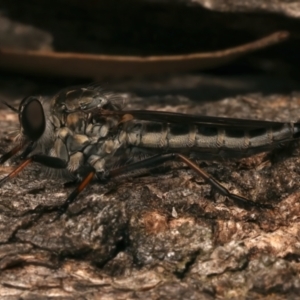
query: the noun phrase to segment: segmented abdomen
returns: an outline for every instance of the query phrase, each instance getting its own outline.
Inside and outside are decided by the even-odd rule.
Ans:
[[[153,122],[142,122],[134,124],[134,126],[127,130],[127,140],[130,145],[145,148],[152,148],[169,149],[169,151],[173,151],[185,149],[189,149],[192,151],[208,151],[217,152],[221,150],[234,152],[241,151],[245,152],[263,148],[270,149],[280,142],[284,142],[295,138],[300,131],[300,127],[298,124],[284,123],[280,124],[275,127],[256,129],[244,130],[237,128],[232,129],[219,127],[198,125],[172,124]]]

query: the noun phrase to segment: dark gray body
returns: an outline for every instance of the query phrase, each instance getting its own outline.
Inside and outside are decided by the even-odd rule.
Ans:
[[[117,165],[125,164],[152,154],[174,152],[195,154],[200,157],[217,156],[238,157],[247,156],[258,152],[272,149],[283,143],[296,139],[300,133],[300,123],[286,123],[249,120],[201,117],[178,114],[170,114],[170,117],[158,122],[159,116],[152,118],[155,112],[143,112],[143,117],[136,111],[121,110],[119,105],[121,100],[112,94],[106,94],[96,88],[88,87],[65,90],[56,95],[49,104],[43,104],[47,122],[45,131],[38,143],[38,147],[35,151],[58,157],[68,162],[68,169],[71,173],[76,171],[82,164],[91,164],[99,174]]]

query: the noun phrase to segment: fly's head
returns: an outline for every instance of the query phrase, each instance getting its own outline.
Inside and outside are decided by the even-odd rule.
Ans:
[[[41,102],[35,97],[26,97],[21,101],[19,108],[19,118],[21,135],[26,139],[33,142],[39,140],[45,131],[46,127],[46,120],[44,110]]]
[[[42,104],[38,98],[34,97],[28,97],[24,98],[20,104],[19,109],[17,109],[5,102],[3,103],[19,115],[20,128],[16,137],[18,144],[12,149],[0,157],[0,164],[2,164],[9,159],[16,155],[19,151],[23,150],[23,152],[19,158],[24,158],[30,154],[37,146],[39,144],[45,144],[43,136],[47,136],[47,135],[43,134],[47,131],[46,121],[44,109]],[[50,136],[48,132],[48,138]],[[25,151],[24,147],[26,147]]]

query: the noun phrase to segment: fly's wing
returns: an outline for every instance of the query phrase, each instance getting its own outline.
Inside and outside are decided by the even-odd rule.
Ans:
[[[116,115],[121,116],[129,115],[134,119],[149,121],[162,122],[172,123],[187,124],[193,124],[207,126],[227,128],[234,128],[242,130],[253,129],[261,129],[279,127],[285,124],[284,122],[278,122],[257,120],[219,117],[187,114],[178,113],[158,111],[144,110],[133,110],[113,111],[105,110],[101,112],[101,115],[108,116]]]
[[[107,92],[97,84],[93,84],[86,86],[78,86],[60,91],[54,98],[57,98],[58,106],[63,104],[71,107],[68,112],[82,111],[88,113],[92,113],[96,117],[119,116],[121,118],[126,115],[125,121],[130,118],[135,119],[149,121],[185,124],[196,124],[205,126],[220,127],[224,128],[228,127],[242,130],[253,129],[261,129],[279,127],[285,123],[279,122],[231,118],[229,118],[197,115],[147,110],[124,110],[125,102],[127,102],[122,96],[114,93]],[[102,99],[103,96],[106,100],[104,106],[98,98]],[[85,104],[84,107],[77,104],[78,100]],[[83,100],[87,97],[86,101]]]

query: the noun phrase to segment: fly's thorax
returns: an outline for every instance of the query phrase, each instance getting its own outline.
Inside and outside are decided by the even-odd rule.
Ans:
[[[72,172],[76,171],[82,164],[87,163],[91,164],[96,170],[98,172],[102,172],[105,168],[106,163],[109,163],[113,158],[117,150],[125,144],[126,140],[126,132],[119,127],[118,126],[118,119],[114,118],[107,118],[99,120],[93,119],[87,120],[81,115],[77,113],[73,113],[67,115],[67,120],[71,121],[63,124],[56,116],[52,115],[49,118],[54,136],[52,147],[48,153],[52,156],[58,157],[68,162],[68,170]],[[78,124],[84,124],[80,127],[76,126]]]
[[[105,92],[97,87],[90,86],[86,87],[79,87],[69,88],[61,91],[51,99],[50,108],[51,113],[57,116],[61,122],[64,122],[64,118],[66,117],[66,114],[77,112],[92,113],[99,110],[103,108],[108,109],[118,109],[118,105],[113,102],[120,102],[117,95],[110,93]]]
[[[65,113],[60,115],[52,114],[49,118],[49,120],[52,124],[55,129],[58,130],[59,128],[66,127],[75,132],[80,133],[85,133],[87,125],[91,122],[89,115],[83,112],[75,112],[73,113]]]
[[[121,158],[115,154],[121,150],[119,149],[126,149],[127,141],[127,133],[120,128],[114,132],[110,132],[106,137],[98,139],[97,143],[94,143],[87,146],[83,151],[88,163],[95,168],[96,172],[99,173],[104,172],[108,166],[115,165],[113,164]]]
[[[86,124],[88,120],[89,116],[88,114],[81,111],[73,112],[72,113],[68,113],[61,111],[55,111],[51,110],[51,115],[49,119],[55,128],[58,128],[66,126],[74,131],[80,132],[84,132]]]
[[[70,158],[71,155],[78,152],[82,152],[84,148],[90,144],[91,142],[89,138],[86,134],[82,133],[78,133],[65,126],[64,127],[58,128],[56,129],[54,134],[55,136],[54,138],[55,140],[53,144],[52,155],[60,158],[68,162]]]
[[[97,173],[101,173],[105,172],[106,159],[97,155],[90,155],[87,160],[90,165],[94,167]]]
[[[71,129],[72,131],[80,133],[84,133],[85,131],[86,125],[88,122],[88,115],[82,112],[77,112],[75,113],[70,113],[66,115],[65,120],[64,126],[65,126]]]
[[[88,157],[94,155],[99,157],[100,158],[108,158],[113,156],[114,154],[120,147],[125,146],[126,142],[126,138],[123,136],[127,135],[122,131],[119,132],[115,134],[111,135],[110,135],[105,138],[101,139],[99,139],[97,143],[91,144],[87,146],[84,150],[84,154]]]

